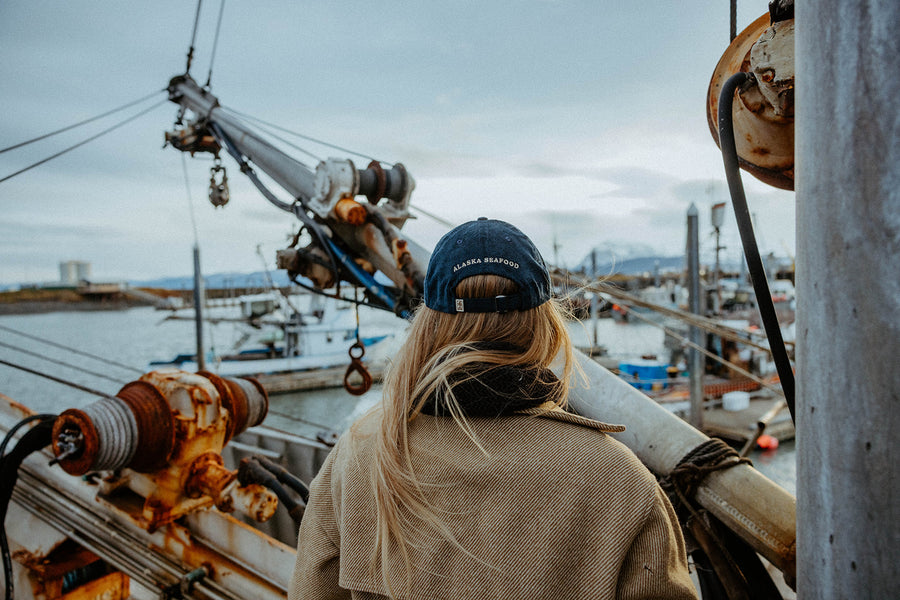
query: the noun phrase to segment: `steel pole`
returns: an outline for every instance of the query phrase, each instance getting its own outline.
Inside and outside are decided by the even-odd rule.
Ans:
[[[701,304],[699,261],[699,240],[698,209],[692,202],[687,213],[687,263],[690,312],[696,315],[702,315]],[[690,348],[688,352],[690,385],[690,422],[696,429],[701,429],[703,424],[703,355],[695,348]],[[697,327],[692,325],[689,329],[689,338],[692,343],[702,347],[701,330]]]
[[[900,570],[896,566],[900,537],[900,480],[897,436],[900,399],[900,199],[900,82],[898,75],[900,4],[896,0],[797,2],[796,85],[797,326],[798,574],[798,593],[800,598],[894,598],[900,588]]]
[[[195,245],[193,249],[194,275],[194,290],[195,324],[196,348],[198,371],[206,370],[203,337],[203,310],[205,302],[205,290],[200,265],[200,253],[199,246]]]

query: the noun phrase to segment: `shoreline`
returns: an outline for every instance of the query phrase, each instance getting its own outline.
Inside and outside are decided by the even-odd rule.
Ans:
[[[151,306],[149,303],[132,300],[93,301],[36,300],[34,301],[27,301],[0,303],[0,316],[7,316],[41,314],[58,312],[117,311],[140,307]]]

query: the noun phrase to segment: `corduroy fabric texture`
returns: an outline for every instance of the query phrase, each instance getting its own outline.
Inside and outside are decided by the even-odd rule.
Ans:
[[[543,414],[469,419],[473,429],[489,456],[483,454],[451,418],[420,415],[410,424],[412,463],[431,503],[463,547],[481,560],[474,559],[437,534],[428,534],[412,551],[412,585],[405,589],[405,569],[398,551],[390,554],[390,573],[401,598],[410,600],[461,599],[697,599],[697,593],[689,578],[684,543],[673,509],[653,477],[630,450],[604,433],[621,429],[557,410],[549,412],[533,409]],[[369,483],[374,432],[380,426],[381,412],[372,413],[341,438],[312,484],[309,504],[300,530],[297,559],[289,591],[289,600],[334,599],[379,600],[387,596],[378,572],[369,572],[375,533],[374,503]]]

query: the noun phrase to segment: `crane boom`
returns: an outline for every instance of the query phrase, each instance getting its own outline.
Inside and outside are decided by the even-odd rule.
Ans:
[[[197,84],[189,75],[178,75],[168,85],[169,99],[193,115],[186,125],[179,119],[176,130],[166,134],[167,144],[186,152],[209,152],[217,155],[224,148],[269,201],[281,209],[295,214],[309,231],[312,242],[305,248],[289,248],[278,252],[277,263],[292,276],[305,275],[320,291],[332,287],[343,280],[365,288],[370,303],[404,314],[415,299],[421,297],[425,266],[430,255],[428,251],[403,237],[399,231],[409,217],[409,200],[416,183],[401,163],[386,167],[376,160],[359,170],[350,159],[328,158],[311,168],[277,148],[251,127],[222,108],[217,97]],[[264,172],[291,196],[292,202],[280,201],[256,176],[254,167]],[[376,270],[386,276],[395,286],[389,289],[374,278]],[[356,201],[357,196],[364,196],[368,202]]]

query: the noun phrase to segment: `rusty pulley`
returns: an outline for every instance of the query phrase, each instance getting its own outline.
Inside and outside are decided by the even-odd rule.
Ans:
[[[209,190],[209,199],[213,206],[218,207],[226,205],[230,198],[226,169],[221,163],[220,159],[216,157],[214,164],[211,168]],[[218,175],[220,177],[217,181]]]
[[[734,39],[719,61],[712,76],[707,93],[707,118],[713,138],[719,144],[718,104],[721,90],[727,80],[735,73],[746,72],[753,74],[753,79],[736,91],[732,108],[736,147],[740,167],[767,184],[786,190],[794,190],[794,18],[775,21],[767,14],[757,19]]]
[[[361,395],[367,392],[371,388],[373,381],[372,377],[366,367],[362,362],[362,358],[365,353],[365,348],[361,341],[356,341],[349,349],[348,353],[351,359],[351,363],[346,370],[343,382],[345,390],[351,394],[356,395]],[[358,383],[351,382],[351,376],[355,373],[362,377],[362,381]]]

